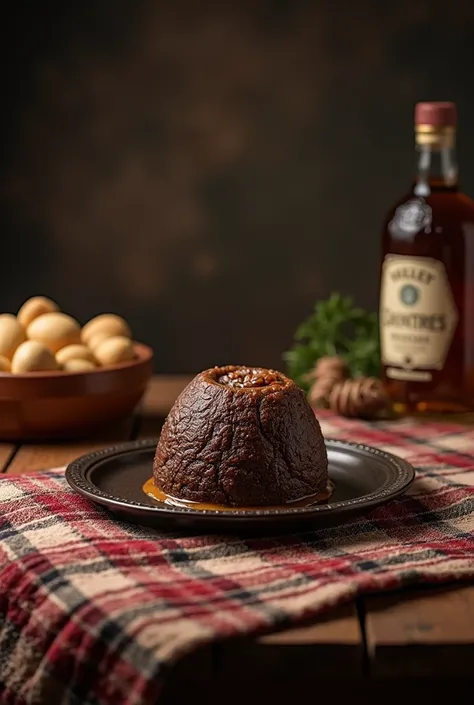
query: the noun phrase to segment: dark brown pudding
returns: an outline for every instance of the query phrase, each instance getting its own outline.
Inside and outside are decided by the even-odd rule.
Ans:
[[[156,451],[153,472],[154,484],[162,495],[201,505],[223,505],[227,507],[251,507],[278,506],[313,498],[320,501],[328,496],[328,480],[326,448],[319,424],[301,389],[282,373],[272,370],[239,366],[214,367],[197,375],[178,398],[166,419]]]

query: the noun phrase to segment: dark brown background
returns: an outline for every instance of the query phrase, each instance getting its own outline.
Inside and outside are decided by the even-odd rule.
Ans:
[[[39,292],[51,296],[81,320],[110,309],[130,318],[137,338],[155,346],[158,370],[188,372],[218,363],[243,362],[281,366],[281,352],[288,347],[294,327],[317,300],[335,290],[354,295],[361,305],[376,307],[379,228],[386,209],[410,181],[413,160],[412,115],[416,99],[456,100],[460,111],[460,157],[464,191],[474,194],[474,5],[473,0],[372,2],[245,1],[179,2],[100,0],[93,2],[19,1],[2,25],[4,149],[2,167],[3,207],[1,309],[14,311],[26,297]]]

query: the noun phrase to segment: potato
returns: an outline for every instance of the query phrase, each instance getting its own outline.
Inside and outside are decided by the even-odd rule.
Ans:
[[[10,314],[2,314],[0,317],[0,355],[10,360],[11,360],[15,351],[21,343],[25,341],[26,337],[25,331],[14,315]]]
[[[9,359],[2,355],[1,357],[0,355],[0,372],[10,372],[11,370],[11,363]]]
[[[33,320],[43,314],[59,311],[59,306],[54,301],[42,296],[36,296],[27,300],[21,307],[18,312],[17,317],[20,324],[26,329]]]
[[[67,361],[80,359],[88,361],[95,365],[96,360],[92,351],[87,346],[80,344],[72,344],[62,348],[56,353],[56,359],[60,366],[63,366]]]
[[[100,364],[104,366],[116,364],[134,359],[135,354],[133,344],[131,340],[124,336],[115,336],[103,340],[95,349],[95,355]]]
[[[123,336],[131,339],[131,331],[126,321],[121,317],[115,314],[101,314],[90,320],[82,329],[81,334],[82,342],[86,344],[98,333],[105,333],[108,337],[117,336]]]
[[[106,332],[102,331],[95,334],[88,341],[87,345],[92,352],[94,353],[97,347],[105,340],[111,338]]]
[[[76,320],[67,314],[54,312],[44,314],[34,319],[27,328],[27,337],[31,340],[35,340],[44,344],[54,353],[66,346],[80,343],[80,327]]]
[[[32,340],[27,340],[20,345],[14,354],[11,365],[11,370],[13,374],[18,374],[35,371],[49,371],[58,369],[58,365],[53,354],[49,348],[41,342]]]
[[[61,368],[65,371],[72,372],[85,372],[92,371],[97,369],[96,365],[92,361],[88,360],[79,358],[73,358],[65,361]]]

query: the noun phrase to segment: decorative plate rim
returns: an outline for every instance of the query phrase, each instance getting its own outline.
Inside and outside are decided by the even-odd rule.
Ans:
[[[374,447],[359,443],[329,438],[324,439],[327,449],[352,451],[378,457],[393,472],[393,477],[381,488],[355,498],[322,504],[284,509],[227,510],[227,511],[195,509],[162,504],[155,506],[134,500],[121,498],[102,490],[90,481],[87,475],[97,463],[112,457],[137,451],[155,448],[158,440],[153,438],[125,442],[87,453],[68,464],[65,474],[66,480],[71,488],[93,502],[119,510],[133,509],[138,510],[140,514],[177,515],[223,519],[227,518],[240,519],[278,517],[303,517],[315,514],[325,514],[357,507],[368,508],[396,498],[407,490],[413,482],[416,475],[413,466],[401,457]]]

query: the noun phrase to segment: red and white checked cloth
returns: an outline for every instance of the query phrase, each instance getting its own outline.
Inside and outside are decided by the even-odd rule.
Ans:
[[[406,496],[344,526],[278,537],[256,538],[205,536],[184,538],[119,522],[67,488],[62,469],[28,475],[4,477],[0,482],[0,702],[15,705],[37,702],[91,705],[156,702],[164,666],[200,643],[244,633],[250,634],[294,623],[362,594],[421,583],[436,583],[474,577],[474,429],[448,423],[414,423],[408,420],[374,425],[324,415],[322,424],[325,435],[370,444],[405,457],[417,467],[417,479]]]

